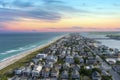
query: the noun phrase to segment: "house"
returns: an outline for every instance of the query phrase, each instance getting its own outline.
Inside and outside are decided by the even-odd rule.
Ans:
[[[22,70],[21,69],[17,69],[16,71],[15,69],[15,75],[19,75],[18,76],[22,75]]]
[[[44,66],[46,68],[52,68],[53,67],[53,63],[51,62],[46,62]]]
[[[40,72],[42,69],[42,65],[35,65],[34,68],[31,73],[32,75],[32,77],[39,77],[40,76]]]
[[[107,58],[106,61],[110,64],[115,64],[116,62],[117,61],[113,58]]]
[[[40,72],[36,70],[32,70],[31,74],[33,78],[34,77],[39,77],[40,76]]]
[[[71,51],[69,50],[68,49],[66,55],[70,55]]]
[[[79,79],[80,77],[80,75],[78,71],[77,70],[73,70],[72,74],[72,78],[75,79]]]
[[[100,73],[99,73],[96,71],[92,73],[92,80],[101,80],[101,77]]]
[[[31,73],[31,69],[28,67],[26,68],[22,71],[22,75],[25,77],[29,77]]]
[[[80,69],[80,65],[76,64],[71,67],[74,71],[75,70],[79,71]]]
[[[114,65],[113,68],[115,71],[120,72],[120,65]]]
[[[35,65],[32,61],[31,63],[30,61],[29,66],[34,66]]]
[[[41,73],[42,77],[47,78],[51,77],[50,76],[50,68],[46,68],[42,69]]]
[[[63,79],[68,79],[69,78],[68,74],[68,70],[67,72],[66,70],[62,72],[61,77]]]
[[[84,59],[81,57],[80,59],[80,63],[84,63]]]
[[[60,64],[54,64],[54,67],[59,70],[60,68],[61,70],[62,65]]]
[[[49,62],[55,62],[53,63],[57,62],[58,58],[57,56],[49,55],[46,57],[46,60]]]
[[[59,76],[59,70],[55,68],[52,68],[50,73],[51,77],[58,78]]]
[[[69,69],[70,68],[70,64],[68,63],[64,63],[62,67],[64,68],[62,69]]]
[[[32,62],[35,64],[38,64],[39,63],[39,59],[34,58],[33,60],[32,58]]]
[[[80,58],[79,54],[77,53],[73,53],[74,58]]]
[[[73,64],[74,62],[73,56],[69,55],[67,57],[66,55],[65,62],[68,63]]]
[[[65,54],[63,53],[59,55],[59,59],[63,59],[65,56]]]
[[[97,63],[97,62],[96,58],[92,57],[88,57],[87,61],[86,59],[86,64],[93,64]]]
[[[85,67],[87,68],[85,69],[91,69],[91,70],[95,67],[93,65],[89,65]]]
[[[55,49],[51,52],[54,54],[56,53],[57,49]]]
[[[46,58],[47,54],[43,54],[43,52],[41,55],[41,53],[37,55],[36,54],[36,58],[41,59],[41,60]]]

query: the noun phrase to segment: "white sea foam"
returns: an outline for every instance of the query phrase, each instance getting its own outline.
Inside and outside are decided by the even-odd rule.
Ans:
[[[23,47],[17,49],[11,50],[6,51],[2,53],[0,53],[1,54],[8,54],[16,52],[25,50],[25,48],[21,48]]]
[[[12,53],[18,51],[16,50],[11,50],[1,53],[0,54],[7,54]]]
[[[9,50],[2,53],[0,53],[1,54],[5,54],[3,55],[8,54],[9,54],[17,52],[19,52],[31,49],[32,48],[34,48],[38,45],[34,45],[30,46],[28,48],[28,46],[17,48],[19,49]]]

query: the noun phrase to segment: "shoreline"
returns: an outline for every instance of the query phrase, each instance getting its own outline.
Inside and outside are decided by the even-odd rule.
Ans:
[[[0,62],[0,70],[1,70],[10,65],[18,61],[24,57],[25,57],[30,54],[31,54],[36,51],[45,47],[46,47],[51,44],[55,42],[65,36],[67,35],[65,33],[64,35],[57,37],[56,37],[52,40],[48,41],[48,42],[37,47],[26,51],[24,52],[22,52],[14,56],[12,56],[3,61]]]

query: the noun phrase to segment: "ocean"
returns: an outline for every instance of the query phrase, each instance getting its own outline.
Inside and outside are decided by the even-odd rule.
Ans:
[[[61,36],[65,34],[66,33],[51,32],[52,33],[46,32],[48,33],[0,33],[0,61],[2,61],[8,59],[10,57],[14,56],[23,52],[37,47],[44,44],[49,43],[49,41],[54,40],[56,38]]]

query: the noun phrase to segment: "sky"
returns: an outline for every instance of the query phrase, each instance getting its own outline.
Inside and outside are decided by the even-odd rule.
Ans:
[[[70,32],[91,31],[120,31],[120,0],[0,0],[0,32]]]

